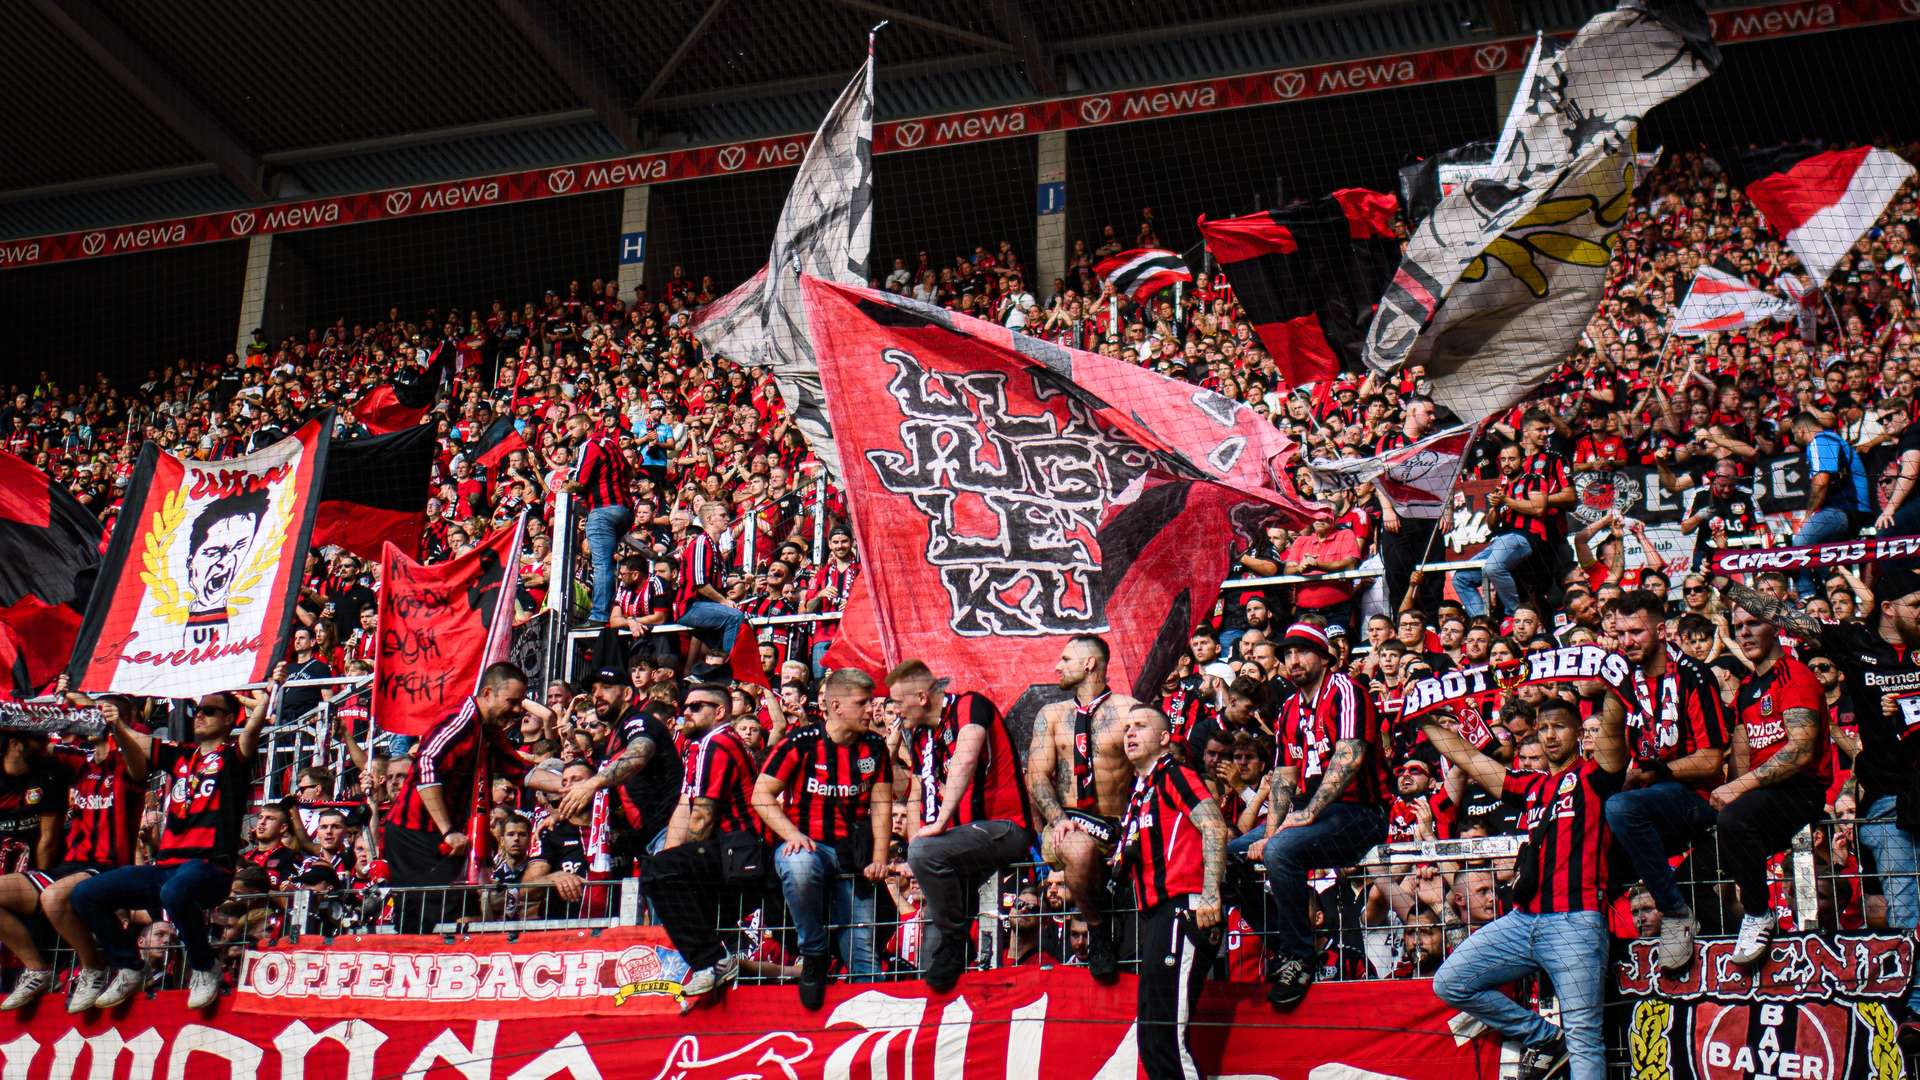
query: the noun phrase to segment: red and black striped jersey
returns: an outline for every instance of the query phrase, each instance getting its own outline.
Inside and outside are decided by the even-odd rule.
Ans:
[[[32,851],[39,838],[42,816],[51,813],[63,813],[66,807],[67,777],[51,761],[30,759],[27,771],[19,776],[0,774],[0,841],[16,841]]]
[[[124,758],[117,744],[108,743],[103,762],[89,747],[54,747],[57,760],[66,767],[71,775],[65,860],[123,867],[133,862],[144,788],[135,782],[127,770]]]
[[[783,663],[796,655],[793,648],[795,633],[800,624],[779,623],[754,627],[757,643],[772,645],[776,652],[776,663]],[[779,596],[773,595],[763,595],[747,600],[741,608],[749,618],[766,618],[798,614],[794,604]]]
[[[469,698],[456,713],[435,725],[422,742],[415,767],[404,776],[388,811],[387,824],[436,834],[441,832],[420,797],[421,788],[442,787],[445,805],[455,830],[463,830],[474,800],[474,786],[481,753],[488,753],[489,776],[508,779],[518,786],[530,769],[509,741],[503,729],[487,727],[479,717],[473,700]]]
[[[673,612],[676,618],[683,614],[692,603],[703,598],[700,590],[703,585],[720,592],[724,581],[724,568],[717,544],[703,531],[694,531],[681,548],[678,557],[677,587],[674,600]]]
[[[823,596],[823,601],[817,610],[823,612],[844,611],[850,591],[862,570],[861,564],[856,560],[842,566],[830,560],[820,568],[814,577],[811,596]],[[840,624],[837,620],[814,625],[814,638],[819,641],[830,641],[836,638]],[[833,601],[825,601],[823,594],[830,587],[836,592]]]
[[[1627,711],[1623,730],[1633,769],[1684,758],[1705,747],[1724,748],[1728,745],[1731,718],[1719,695],[1717,681],[1709,670],[1691,657],[1670,651],[1657,687],[1637,667],[1632,675],[1636,701]],[[1708,777],[1690,783],[1703,796],[1719,783],[1716,778]]]
[[[270,847],[251,847],[241,854],[241,863],[257,866],[266,872],[272,888],[279,889],[302,870],[304,861],[300,853],[277,842]]]
[[[1317,691],[1310,699],[1304,691],[1295,694],[1284,706],[1276,734],[1278,741],[1276,766],[1298,769],[1301,795],[1309,797],[1314,793],[1339,741],[1359,738],[1367,744],[1366,760],[1338,801],[1372,806],[1385,804],[1393,795],[1380,744],[1377,715],[1370,697],[1343,672],[1326,673]]]
[[[1554,773],[1509,771],[1504,786],[1505,799],[1522,802],[1520,826],[1529,834],[1523,858],[1532,859],[1537,891],[1517,904],[1518,909],[1535,915],[1605,910],[1610,836],[1603,813],[1603,802],[1621,789],[1623,773],[1607,773],[1585,758],[1575,758],[1565,769]]]
[[[712,803],[713,835],[758,830],[762,826],[750,803],[756,772],[751,753],[732,725],[721,722],[687,748],[683,767],[682,794],[689,799],[705,799]]]
[[[866,732],[843,744],[828,738],[823,725],[810,725],[791,732],[771,749],[761,771],[782,783],[782,805],[788,817],[799,830],[816,841],[833,843],[852,835],[869,817],[872,790],[876,783],[892,784],[892,764],[883,738]]]
[[[1137,779],[1122,825],[1120,853],[1130,872],[1137,904],[1143,911],[1177,896],[1201,893],[1204,882],[1203,838],[1191,819],[1193,810],[1211,797],[1199,774],[1168,755],[1161,758],[1146,776]]]
[[[611,506],[630,506],[628,467],[617,443],[611,436],[602,434],[588,438],[582,445],[574,479],[585,488],[581,497],[587,510]]]
[[[232,867],[242,845],[241,829],[251,787],[250,770],[231,739],[216,746],[186,745],[155,739],[152,745],[153,769],[169,776],[164,821],[156,863],[166,866],[200,858]]]
[[[986,735],[969,784],[949,817],[950,825],[961,825],[976,821],[1003,820],[1029,828],[1029,813],[1023,778],[1002,718],[992,704],[979,693],[948,694],[937,724],[912,730],[910,751],[921,785],[923,805],[922,823],[932,823],[939,814],[949,763],[961,733],[968,727],[980,727]]]
[[[1538,516],[1523,514],[1507,505],[1494,509],[1489,515],[1489,524],[1494,534],[1519,533],[1544,543],[1554,538],[1554,525],[1552,515]],[[1546,476],[1524,471],[1504,480],[1502,490],[1510,502],[1528,499],[1540,494],[1552,495],[1562,488]]]

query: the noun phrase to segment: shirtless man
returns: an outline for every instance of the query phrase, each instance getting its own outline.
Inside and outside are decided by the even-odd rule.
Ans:
[[[1116,845],[1118,821],[1125,811],[1135,776],[1123,746],[1122,719],[1141,703],[1108,686],[1107,672],[1110,652],[1104,640],[1094,635],[1077,635],[1068,641],[1056,666],[1059,687],[1074,694],[1072,699],[1044,707],[1037,719],[1026,765],[1026,783],[1036,826],[1041,835],[1043,857],[1065,873],[1067,886],[1090,927],[1088,967],[1095,978],[1107,982],[1117,977],[1117,954],[1110,927],[1106,924],[1103,897],[1107,864]]]

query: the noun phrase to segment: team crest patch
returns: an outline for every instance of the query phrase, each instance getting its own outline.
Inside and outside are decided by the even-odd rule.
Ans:
[[[863,775],[873,774],[877,767],[877,763],[873,758],[867,757],[859,760],[857,764],[858,771]]]
[[[1771,695],[1767,694],[1762,697],[1759,708],[1760,715],[1765,716],[1770,716],[1773,711],[1773,705],[1771,699]]]
[[[43,790],[39,787],[32,787],[25,790],[23,797],[26,804],[30,806],[38,804],[41,800],[43,796]]]
[[[1558,794],[1565,794],[1571,792],[1577,787],[1578,781],[1578,777],[1573,774],[1569,774],[1563,777],[1558,787]]]
[[[204,776],[210,776],[218,774],[221,768],[221,756],[218,752],[207,756],[197,769],[198,774]]]

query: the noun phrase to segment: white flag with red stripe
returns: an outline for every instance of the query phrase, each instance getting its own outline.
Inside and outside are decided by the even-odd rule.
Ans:
[[[1401,516],[1428,520],[1439,519],[1457,482],[1462,461],[1474,434],[1472,425],[1448,429],[1382,455],[1364,458],[1347,458],[1329,462],[1308,462],[1307,469],[1319,497],[1351,489],[1371,480]]]
[[[1112,285],[1116,291],[1143,303],[1154,294],[1177,283],[1191,283],[1192,272],[1177,253],[1165,249],[1141,248],[1122,252],[1096,264],[1095,271],[1102,281]]]
[[[1872,146],[1813,154],[1788,168],[1747,182],[1744,191],[1774,230],[1781,234],[1818,284],[1824,284],[1846,253],[1877,220],[1900,189],[1916,173],[1913,165],[1892,153]]]
[[[1771,319],[1784,322],[1798,318],[1798,305],[1774,296],[1734,275],[1710,266],[1703,266],[1698,270],[1684,301],[1674,318],[1670,332],[1684,336],[1704,336],[1712,333],[1736,330],[1754,323]]]

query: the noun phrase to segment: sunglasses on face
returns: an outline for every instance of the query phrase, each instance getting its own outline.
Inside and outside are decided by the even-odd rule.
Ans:
[[[1816,673],[1834,672],[1838,669],[1831,663],[1815,663],[1809,665],[1809,668]]]

